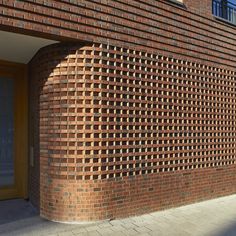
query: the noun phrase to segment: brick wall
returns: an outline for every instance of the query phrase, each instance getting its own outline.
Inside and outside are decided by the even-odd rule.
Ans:
[[[76,40],[124,46],[125,47],[133,46],[143,50],[165,53],[171,56],[179,55],[183,58],[190,60],[192,58],[207,61],[221,65],[234,67],[235,63],[235,52],[236,48],[235,37],[235,27],[217,20],[212,16],[211,9],[212,4],[210,0],[184,0],[184,6],[179,6],[167,0],[132,0],[128,1],[120,0],[99,1],[91,0],[74,1],[64,0],[59,2],[54,0],[50,1],[39,0],[35,1],[26,1],[0,0],[0,28],[10,30],[44,36],[55,39],[68,40]]]
[[[40,119],[38,138],[39,142],[40,174],[40,203],[41,215],[49,219],[63,221],[96,220],[134,215],[233,193],[236,191],[235,172],[235,139],[236,135],[235,120],[235,71],[201,60],[186,60],[179,56],[171,56],[167,54],[145,51],[130,47],[102,44],[60,44],[43,48],[31,62],[32,84],[35,89],[32,101],[40,101],[34,105]]]

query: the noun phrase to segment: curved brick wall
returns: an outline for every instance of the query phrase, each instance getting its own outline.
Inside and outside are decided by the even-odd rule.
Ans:
[[[177,55],[175,57],[118,47],[99,44],[85,46],[68,44],[59,44],[44,48],[35,56],[30,65],[31,70],[32,108],[40,123],[38,134],[40,142],[35,149],[41,151],[36,156],[40,163],[40,205],[41,215],[51,220],[64,221],[98,220],[110,218],[124,217],[220,196],[236,192],[235,139],[236,135],[235,120],[236,115],[235,72],[201,62],[181,60]]]

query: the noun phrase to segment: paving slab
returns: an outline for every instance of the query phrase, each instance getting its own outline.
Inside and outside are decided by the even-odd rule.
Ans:
[[[22,200],[0,201],[0,235],[7,236],[80,236],[133,236],[131,235],[155,236],[236,236],[236,195],[233,195],[225,197],[167,210],[144,215],[109,221],[109,220],[96,223],[86,224],[62,224],[48,221],[39,217],[38,213],[29,202]]]

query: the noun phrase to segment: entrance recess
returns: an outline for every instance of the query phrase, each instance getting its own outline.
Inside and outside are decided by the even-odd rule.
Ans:
[[[25,65],[2,62],[0,62],[0,200],[15,198],[27,198],[27,85],[25,69]]]

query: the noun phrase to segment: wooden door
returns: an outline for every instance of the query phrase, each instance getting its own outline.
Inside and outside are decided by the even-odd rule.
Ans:
[[[16,198],[27,198],[27,137],[28,128],[27,130],[27,119],[28,115],[27,106],[27,90],[26,69],[25,65],[4,62],[0,62],[0,200]]]

